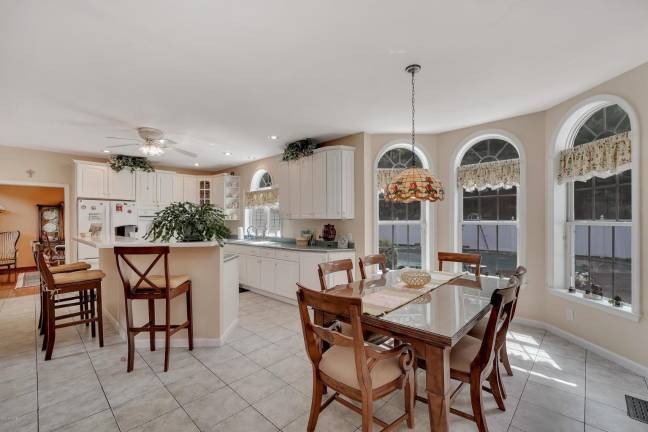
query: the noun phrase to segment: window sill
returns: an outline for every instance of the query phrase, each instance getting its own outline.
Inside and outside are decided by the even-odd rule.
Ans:
[[[627,305],[620,307],[616,307],[608,303],[607,299],[597,300],[584,298],[582,293],[577,292],[573,293],[570,293],[565,290],[557,289],[550,289],[551,294],[563,298],[598,309],[617,316],[636,322],[640,321],[641,315],[636,313],[632,312],[631,306]]]

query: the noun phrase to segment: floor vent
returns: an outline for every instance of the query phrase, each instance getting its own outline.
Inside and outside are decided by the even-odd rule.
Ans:
[[[648,401],[636,398],[636,397],[625,395],[628,416],[633,419],[646,423],[648,423]]]

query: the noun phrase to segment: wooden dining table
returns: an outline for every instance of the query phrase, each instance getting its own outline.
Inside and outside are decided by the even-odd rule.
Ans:
[[[450,354],[452,347],[476,325],[490,310],[490,296],[495,289],[503,288],[507,285],[508,279],[488,276],[477,276],[465,274],[420,295],[407,303],[379,315],[363,314],[361,319],[364,330],[392,337],[411,344],[420,358],[424,359],[426,366],[426,391],[429,411],[430,431],[449,431],[450,397],[451,393],[450,378]],[[402,290],[403,284],[400,278],[400,272],[396,270],[382,275],[371,276],[366,279],[339,285],[329,288],[324,292],[334,295],[375,299],[381,291],[397,288]],[[321,311],[315,311],[314,317],[315,323],[322,324],[326,318]],[[344,321],[345,317],[336,317]]]

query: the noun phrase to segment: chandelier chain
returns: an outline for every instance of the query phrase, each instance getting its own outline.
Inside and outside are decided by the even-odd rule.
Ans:
[[[412,167],[416,166],[415,165],[415,109],[415,70],[411,70],[411,86],[412,96],[411,100],[412,110],[412,128],[411,132],[412,152]]]

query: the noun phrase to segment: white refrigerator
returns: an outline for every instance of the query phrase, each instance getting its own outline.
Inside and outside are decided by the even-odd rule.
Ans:
[[[110,223],[109,218],[110,201],[80,199],[79,198],[77,212],[77,235],[82,238],[88,238],[100,242],[106,242],[109,238]],[[81,261],[85,261],[92,265],[94,261],[98,261],[98,249],[81,243],[77,241],[77,260]]]

